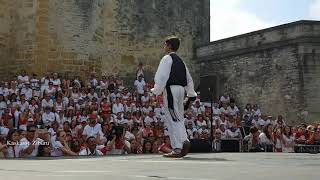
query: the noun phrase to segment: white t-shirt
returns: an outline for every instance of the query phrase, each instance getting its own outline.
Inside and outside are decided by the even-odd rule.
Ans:
[[[42,118],[42,122],[43,120],[44,125],[46,125],[46,126],[50,124],[54,121],[55,121],[56,117],[54,113],[52,112],[48,112],[50,113],[43,113]]]
[[[266,144],[270,145],[274,143],[273,142],[271,139],[268,139],[265,133],[261,133],[259,136],[260,142]]]
[[[6,137],[9,131],[9,128],[4,127],[0,126],[0,135],[4,136],[5,137]]]
[[[135,137],[131,132],[127,131],[125,132],[125,136],[124,136],[126,140],[130,141],[134,139],[135,139]]]
[[[157,121],[156,117],[151,118],[150,116],[146,116],[144,120],[145,123],[148,124],[149,124],[153,122],[157,122]]]
[[[143,113],[147,114],[152,111],[153,111],[152,107],[150,106],[148,107],[143,107],[142,110]]]
[[[57,157],[65,155],[64,154],[63,152],[60,148],[64,147],[61,143],[60,141],[55,141],[52,143],[53,149],[53,150],[51,154],[51,156]]]
[[[193,113],[197,115],[197,114],[201,114],[205,112],[205,108],[202,106],[198,107],[192,106],[192,109]]]
[[[28,82],[29,80],[29,76],[26,75],[26,76],[19,75],[18,78],[19,81],[22,81],[22,83]]]
[[[144,103],[149,101],[150,99],[150,97],[148,96],[142,96],[141,99],[142,102]]]
[[[20,111],[22,112],[29,107],[29,105],[28,101],[25,101],[23,104],[20,100],[19,102],[18,100],[17,105],[21,106],[20,107]]]
[[[144,80],[141,80],[141,82],[137,80],[135,80],[134,84],[136,87],[138,93],[140,94],[144,94],[144,88],[146,84]]]
[[[54,100],[50,99],[49,100],[43,99],[41,103],[42,107],[43,108],[47,107],[51,107],[52,109],[53,105],[53,101]]]
[[[94,137],[103,136],[102,130],[101,128],[101,124],[97,123],[94,127],[89,126],[91,125],[86,125],[83,131],[82,135],[86,135],[88,137],[92,136]]]
[[[39,138],[38,137],[34,143],[35,147],[32,152],[32,153],[26,156],[27,157],[36,157],[38,154],[38,149],[39,145],[45,141]],[[20,141],[19,146],[23,152],[25,150],[32,144],[25,138],[22,138]]]
[[[20,154],[22,150],[19,146],[20,145],[16,145],[14,146],[9,146],[7,150],[7,157],[10,158],[19,158],[20,156]]]
[[[219,116],[221,113],[220,109],[217,107],[218,108],[214,107],[212,108],[213,116]]]
[[[103,154],[101,151],[96,148],[94,152],[92,154],[91,151],[88,149],[90,148],[86,148],[82,150],[79,152],[80,157],[81,156],[92,156],[93,155],[98,156],[102,156]]]
[[[231,108],[229,105],[227,109],[229,115],[234,116],[239,112],[239,110],[237,106],[234,106],[234,108]]]
[[[117,114],[119,112],[124,112],[124,107],[122,103],[118,103],[120,104],[113,104],[112,111],[113,114]]]
[[[293,152],[294,152],[294,148],[293,146],[285,147],[294,142],[294,140],[295,140],[293,136],[287,137],[287,136],[283,134],[284,145],[282,147],[282,151],[286,153]]]
[[[241,137],[241,133],[239,129],[238,129],[234,132],[233,132],[229,129],[227,129],[226,132],[226,136],[229,138],[240,138]]]
[[[24,88],[22,89],[21,90],[21,94],[24,94],[25,95],[25,99],[28,100],[30,100],[31,99],[33,94],[32,93],[32,89],[30,88]]]

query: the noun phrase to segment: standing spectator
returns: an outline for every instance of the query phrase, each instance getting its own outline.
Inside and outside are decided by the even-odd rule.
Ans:
[[[277,122],[275,122],[277,127],[284,127],[286,125],[283,119],[283,116],[281,115],[279,115],[276,121]]]
[[[140,76],[145,77],[143,65],[142,61],[141,63],[140,61],[136,72],[136,77],[138,80]]]
[[[53,73],[53,78],[49,80],[51,81],[54,88],[55,88],[56,92],[59,91],[61,91],[61,87],[59,86],[61,86],[61,82],[59,76],[58,78],[58,73]]]
[[[136,81],[135,79],[134,85],[136,89],[136,91],[138,94],[137,100],[139,104],[141,101],[141,97],[143,96],[146,84],[146,82],[144,80],[142,75],[140,75]]]
[[[19,83],[18,87],[19,89],[23,88],[25,83],[28,82],[29,82],[29,77],[24,69],[23,71],[22,69],[21,75],[18,75],[18,79],[17,77],[18,81],[18,85]]]

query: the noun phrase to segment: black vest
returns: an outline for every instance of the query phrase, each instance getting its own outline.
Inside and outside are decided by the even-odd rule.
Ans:
[[[185,65],[181,59],[177,54],[174,53],[170,54],[170,55],[172,59],[172,63],[171,70],[169,78],[167,82],[167,86],[174,85],[187,86],[186,68]]]

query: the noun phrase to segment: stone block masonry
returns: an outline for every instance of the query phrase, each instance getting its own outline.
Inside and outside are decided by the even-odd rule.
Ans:
[[[1,78],[5,79],[16,75],[21,69],[25,69],[30,73],[34,72],[42,75],[46,72],[56,71],[62,73],[68,72],[73,75],[87,76],[92,71],[96,71],[98,75],[117,75],[132,80],[139,62],[144,63],[148,74],[153,74],[163,54],[163,41],[166,36],[174,34],[182,38],[182,46],[179,53],[186,62],[197,82],[199,66],[195,62],[195,47],[209,42],[210,20],[209,0],[134,0],[130,1],[124,0],[19,0],[6,1],[2,0],[0,10],[0,22],[2,22],[0,29],[0,52]]]
[[[295,124],[303,122],[312,122],[320,120],[320,47],[320,21],[299,21],[292,23],[283,25],[238,36],[210,43],[197,49],[198,62],[203,64],[200,76],[216,78],[217,80],[213,88],[216,95],[220,95],[224,92],[230,94],[236,98],[240,107],[244,107],[246,103],[256,103],[260,105],[264,113],[273,115],[275,117],[280,114],[284,115],[289,124]]]

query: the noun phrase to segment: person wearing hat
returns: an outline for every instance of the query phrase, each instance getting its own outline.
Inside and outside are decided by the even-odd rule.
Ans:
[[[185,64],[180,57],[176,53],[179,48],[180,44],[179,38],[174,36],[168,37],[165,41],[164,50],[166,54],[162,59],[158,67],[154,80],[155,83],[153,88],[150,90],[156,95],[161,95],[163,92],[164,100],[165,114],[167,115],[166,122],[168,129],[170,139],[173,150],[172,152],[164,155],[164,157],[170,157],[174,158],[181,157],[185,156],[188,152],[190,147],[190,143],[188,139],[184,122],[184,105],[185,93],[186,91],[190,101],[191,99],[195,100],[197,94],[194,90],[194,86],[192,78]]]
[[[94,138],[99,138],[103,136],[101,125],[100,123],[97,123],[98,116],[95,114],[90,114],[88,117],[88,123],[85,127],[82,134],[83,139],[85,142],[87,138],[91,136],[96,137]]]

